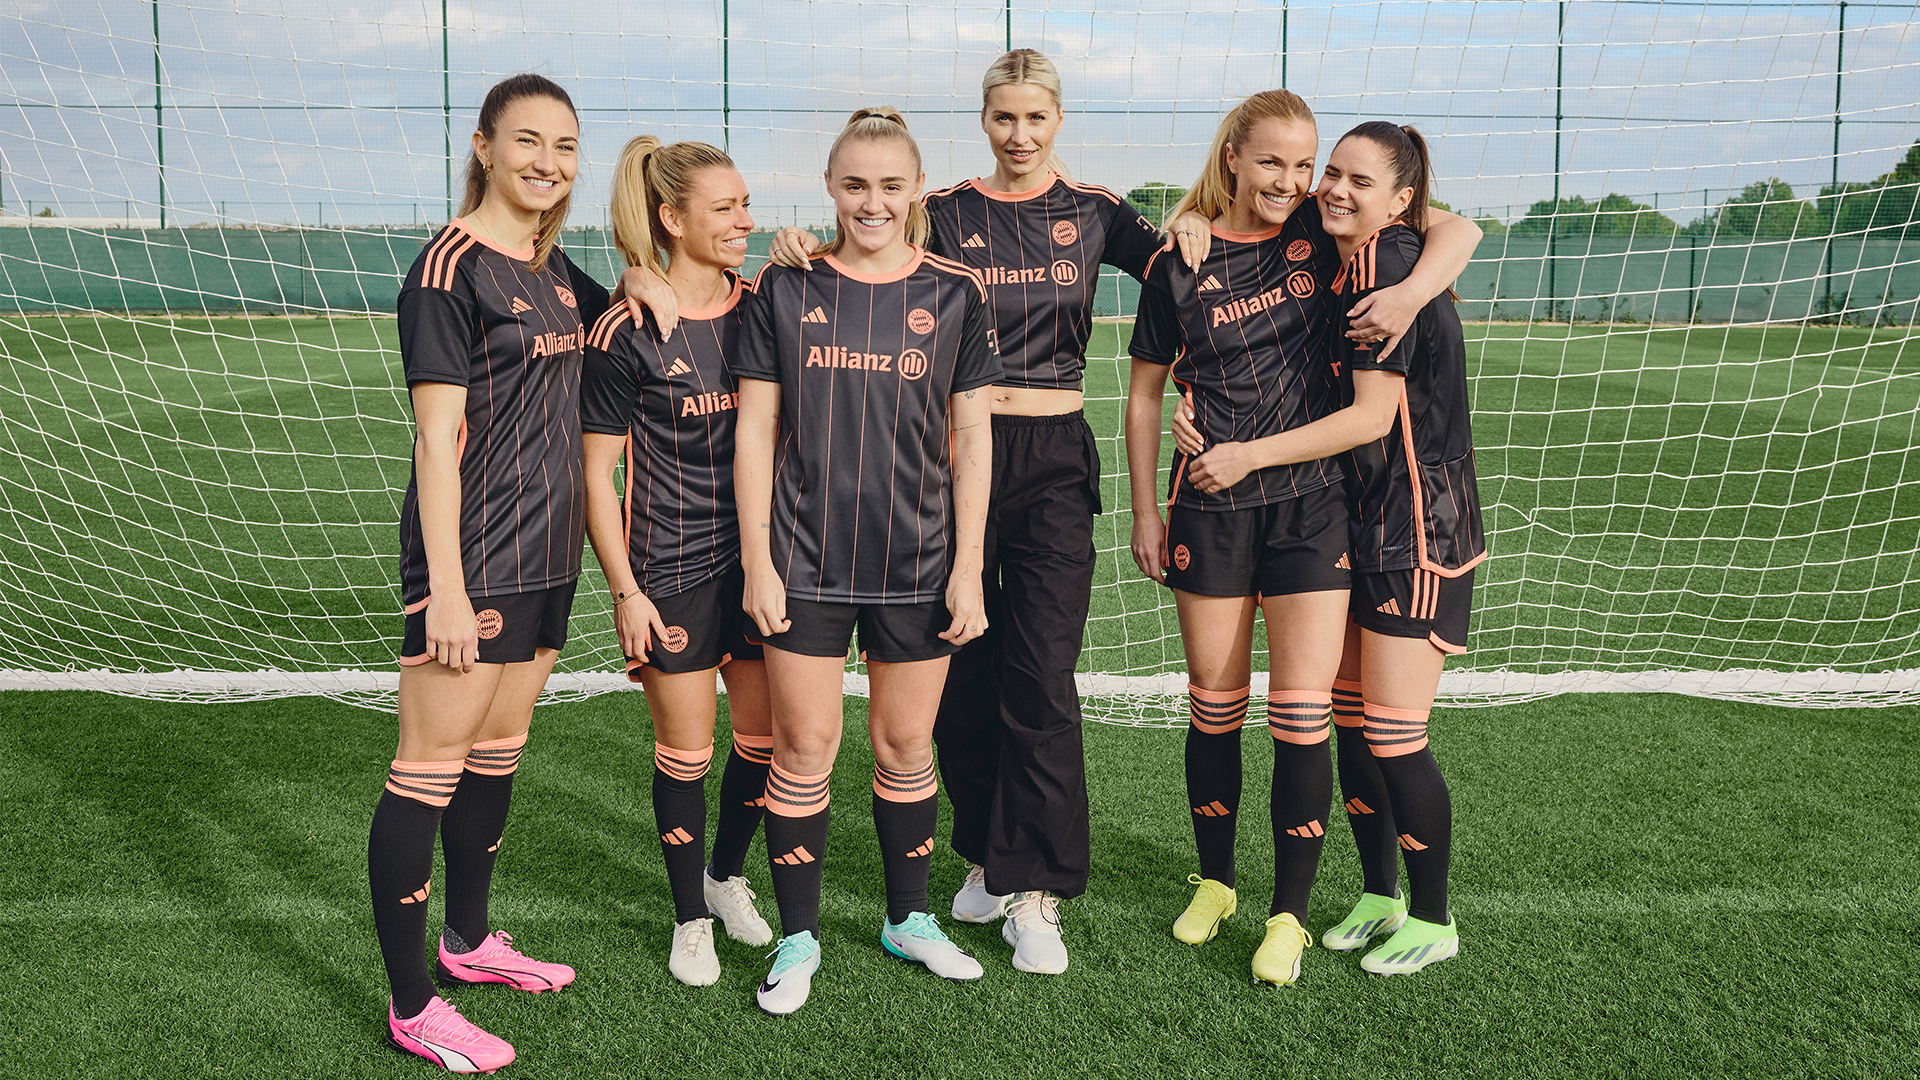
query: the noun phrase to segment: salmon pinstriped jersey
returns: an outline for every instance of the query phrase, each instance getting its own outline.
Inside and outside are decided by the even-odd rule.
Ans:
[[[728,271],[732,288],[726,301],[711,310],[683,310],[671,341],[662,344],[654,326],[636,327],[625,303],[608,309],[589,334],[582,386],[582,426],[585,431],[627,437],[626,505],[629,558],[642,590],[653,598],[669,597],[705,584],[739,562],[739,538],[733,480],[737,384],[730,366],[750,294],[739,277]]]
[[[1290,215],[1283,225],[1262,233],[1238,234],[1215,228],[1210,253],[1195,272],[1176,253],[1156,253],[1144,282],[1129,352],[1142,361],[1170,366],[1170,377],[1193,398],[1195,421],[1208,444],[1251,441],[1308,424],[1330,411],[1334,386],[1325,352],[1331,327],[1328,289],[1338,265],[1337,250],[1310,206]],[[1340,468],[1330,459],[1257,469],[1223,492],[1203,493],[1186,478],[1187,455],[1176,455],[1169,483],[1169,501],[1204,511],[1240,510],[1292,499],[1340,482]]]
[[[1353,402],[1352,371],[1393,370],[1405,376],[1396,418],[1388,435],[1342,454],[1351,519],[1351,554],[1355,571],[1389,571],[1416,568],[1454,577],[1483,560],[1487,553],[1474,463],[1462,328],[1451,298],[1443,294],[1427,304],[1390,356],[1377,358],[1380,346],[1355,343],[1336,333],[1334,357],[1341,405]],[[1423,241],[1410,227],[1394,222],[1356,248],[1335,280],[1336,310],[1343,312],[1376,290],[1398,284],[1409,275],[1420,257]]]
[[[1164,238],[1136,209],[1110,190],[1052,175],[1049,182],[1029,192],[1011,193],[991,189],[979,178],[925,196],[933,229],[927,250],[975,269],[987,290],[996,328],[1005,386],[1077,390],[1081,385],[1101,264],[1106,262],[1139,279]]]
[[[999,381],[1002,371],[993,348],[991,315],[979,279],[966,267],[916,249],[905,267],[888,275],[856,274],[831,256],[815,257],[811,271],[768,265],[757,280],[734,366],[736,377],[780,383],[782,400],[776,449],[770,549],[789,595],[816,602],[911,605],[941,599],[950,572],[953,531],[949,397]]]
[[[539,274],[527,269],[533,251],[511,251],[494,245],[456,218],[426,246],[407,273],[398,300],[400,347],[407,386],[433,381],[468,389],[459,450],[461,559],[469,596],[513,594],[554,587],[578,578],[584,534],[584,477],[579,419],[579,390],[586,322],[597,318],[607,305],[607,293],[555,247]],[[428,601],[428,567],[421,533],[416,476],[405,492],[400,527],[400,569],[405,610],[418,611]]]

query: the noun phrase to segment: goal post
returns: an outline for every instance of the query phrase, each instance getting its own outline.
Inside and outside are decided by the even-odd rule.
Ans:
[[[412,426],[392,314],[401,274],[454,207],[467,139],[484,89],[512,71],[538,70],[570,89],[582,117],[583,164],[565,248],[605,283],[617,273],[605,210],[613,159],[633,134],[700,139],[728,148],[747,179],[759,225],[831,226],[820,174],[828,144],[854,106],[889,102],[909,117],[933,188],[991,169],[978,121],[980,73],[1009,43],[1045,51],[1062,70],[1067,120],[1058,148],[1077,179],[1108,186],[1157,216],[1199,172],[1219,116],[1247,92],[1285,84],[1315,106],[1323,158],[1342,131],[1366,118],[1414,122],[1435,144],[1438,197],[1487,231],[1459,289],[1491,558],[1477,573],[1472,652],[1451,662],[1441,699],[1462,706],[1594,691],[1664,691],[1832,708],[1920,702],[1920,104],[1920,45],[1910,5],[1703,2],[1563,3],[954,2],[941,4],[712,0],[589,5],[309,5],[245,10],[93,0],[0,12],[0,657],[0,688],[65,685],[169,699],[231,700],[313,692],[372,706],[391,702],[399,627],[397,526]],[[1121,422],[1136,284],[1113,272],[1103,279],[1087,372],[1087,411],[1105,462],[1098,570],[1080,680],[1094,719],[1157,725],[1182,716],[1183,660],[1170,595],[1133,568]],[[623,687],[607,599],[590,552],[554,694],[589,695]]]

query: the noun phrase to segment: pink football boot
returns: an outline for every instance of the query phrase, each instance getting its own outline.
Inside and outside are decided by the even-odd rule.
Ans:
[[[448,952],[443,938],[439,945],[436,972],[442,983],[501,983],[534,993],[560,989],[574,981],[576,971],[567,965],[542,962],[530,959],[511,947],[512,937],[503,931],[493,931],[474,951],[458,954]]]
[[[418,1016],[403,1020],[395,1017],[390,1001],[389,1022],[391,1042],[400,1049],[422,1057],[454,1073],[491,1073],[515,1060],[515,1051],[510,1044],[467,1021],[448,1001],[436,995]]]

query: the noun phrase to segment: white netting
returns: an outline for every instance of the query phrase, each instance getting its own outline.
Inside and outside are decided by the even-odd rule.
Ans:
[[[399,275],[448,208],[450,184],[484,88],[514,70],[537,69],[570,87],[581,110],[587,159],[567,246],[604,281],[613,275],[603,224],[609,163],[627,137],[644,132],[725,144],[743,167],[762,225],[830,221],[817,177],[827,144],[853,106],[886,101],[909,113],[935,185],[987,170],[976,119],[979,72],[1009,41],[1045,50],[1063,70],[1070,119],[1060,147],[1078,177],[1125,191],[1192,180],[1221,111],[1247,92],[1285,83],[1317,107],[1324,149],[1358,119],[1409,118],[1435,139],[1440,199],[1490,221],[1477,263],[1463,280],[1482,489],[1494,558],[1479,574],[1473,653],[1451,671],[1443,696],[1467,704],[1592,689],[1662,689],[1813,705],[1920,701],[1920,458],[1917,453],[1920,140],[1920,37],[1908,4],[1586,3],[813,3],[441,4],[29,2],[0,14],[0,414],[0,668],[126,692],[214,699],[315,691],[369,703],[386,700],[397,631],[396,521],[411,432],[390,314]],[[1083,680],[1101,719],[1151,723],[1177,714],[1181,653],[1170,604],[1131,567],[1119,417],[1132,282],[1108,284],[1089,368],[1089,408],[1108,468],[1100,566]],[[576,607],[566,692],[598,693],[616,657],[598,574],[590,570]]]

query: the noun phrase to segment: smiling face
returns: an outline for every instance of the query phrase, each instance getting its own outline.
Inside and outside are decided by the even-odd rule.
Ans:
[[[754,227],[746,184],[736,169],[725,167],[710,167],[694,173],[690,179],[684,212],[666,203],[660,207],[661,225],[673,239],[670,246],[675,263],[683,259],[715,268],[737,268],[744,264],[747,250],[747,237]]]
[[[1347,137],[1336,146],[1315,195],[1319,202],[1322,223],[1327,233],[1338,241],[1358,242],[1398,218],[1411,205],[1413,187],[1396,185],[1387,150],[1369,137]]]
[[[1242,232],[1260,232],[1282,224],[1311,193],[1315,158],[1317,151],[1317,130],[1312,122],[1301,120],[1264,120],[1255,124],[1241,145],[1227,145],[1226,163],[1235,180],[1230,229]]]
[[[487,198],[502,200],[517,213],[537,215],[553,207],[569,194],[578,168],[579,124],[571,108],[559,100],[544,96],[529,96],[512,101],[501,112],[499,123],[491,138],[479,131],[473,135],[473,148],[481,163],[491,166]]]
[[[981,123],[996,159],[996,178],[1004,184],[1013,184],[1045,172],[1064,118],[1050,91],[1034,83],[997,85],[987,92]]]
[[[843,143],[829,166],[825,181],[835,204],[837,226],[842,239],[841,256],[880,256],[897,246],[904,247],[908,215],[924,184],[924,174],[917,169],[913,150],[903,140],[859,138]]]

